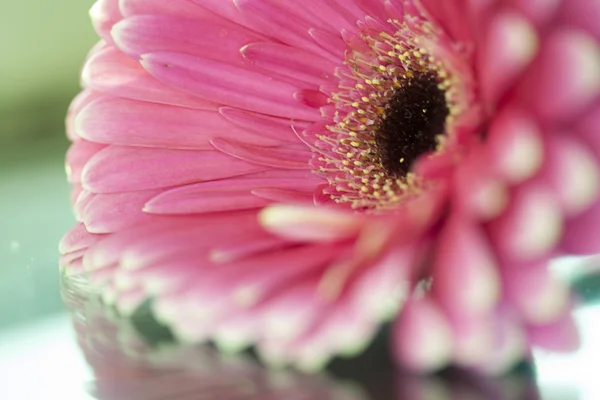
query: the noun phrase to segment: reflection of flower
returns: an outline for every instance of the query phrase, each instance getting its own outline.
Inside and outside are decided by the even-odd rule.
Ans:
[[[133,316],[137,322],[121,317],[81,289],[81,282],[63,280],[63,297],[71,309],[79,344],[94,371],[96,378],[89,391],[99,400],[175,400],[179,399],[234,400],[294,400],[367,400],[366,395],[355,385],[338,383],[326,376],[306,375],[291,371],[270,371],[248,357],[236,356],[221,356],[212,348],[205,346],[198,347],[179,345],[171,341],[164,341],[154,346],[148,343],[148,339],[141,335],[139,322],[145,322],[147,331],[143,334],[149,337],[156,334],[151,330],[161,330],[160,326],[152,322],[148,313]]]
[[[231,350],[254,342],[265,359],[315,368],[336,354],[355,354],[370,341],[381,322],[395,317],[394,344],[398,359],[411,368],[430,370],[451,362],[471,368],[500,371],[528,354],[531,344],[564,351],[578,344],[568,310],[570,301],[567,289],[547,272],[548,259],[562,253],[597,252],[600,221],[598,190],[600,59],[597,24],[589,17],[599,10],[587,0],[466,2],[457,0],[312,0],[297,2],[270,0],[135,1],[99,0],[92,10],[94,24],[103,41],[91,52],[83,71],[84,92],[73,102],[68,119],[69,136],[74,142],[66,158],[79,223],[61,242],[62,264],[71,274],[87,271],[106,299],[124,311],[131,311],[148,298],[154,298],[154,312],[182,338],[191,341],[213,340]]]
[[[364,354],[354,359],[334,364],[332,371],[318,375],[307,375],[290,370],[271,370],[260,365],[249,355],[224,356],[207,346],[192,346],[176,343],[162,332],[163,328],[145,311],[138,312],[131,317],[123,317],[103,305],[97,298],[90,295],[82,280],[64,279],[63,284],[63,297],[71,310],[79,344],[96,377],[88,390],[98,400],[177,400],[181,399],[232,400],[415,400],[437,399],[442,400],[458,399],[481,400],[539,400],[539,394],[530,373],[517,373],[499,378],[468,374],[462,371],[447,371],[440,375],[423,377],[395,369],[379,344],[372,347]],[[334,380],[329,375],[340,378]]]

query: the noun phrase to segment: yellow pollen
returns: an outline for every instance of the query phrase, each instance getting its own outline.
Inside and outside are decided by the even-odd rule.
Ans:
[[[388,110],[389,101],[398,88],[412,86],[411,79],[423,73],[434,75],[439,89],[444,91],[449,113],[445,123],[447,128],[464,109],[455,103],[460,98],[456,90],[457,80],[441,61],[430,55],[421,43],[436,39],[436,30],[429,22],[418,22],[409,15],[401,21],[390,20],[397,29],[397,33],[381,32],[365,29],[361,37],[371,50],[349,53],[343,67],[339,68],[335,75],[342,81],[351,83],[340,84],[338,92],[332,95],[330,99],[336,110],[334,122],[327,127],[328,132],[318,138],[331,147],[330,151],[315,150],[323,155],[322,164],[318,169],[323,172],[335,192],[329,196],[337,203],[349,203],[353,209],[369,212],[376,212],[394,209],[407,198],[421,192],[427,183],[413,173],[397,176],[393,175],[384,168],[376,135],[380,123]],[[438,148],[442,148],[449,132],[436,137]],[[404,164],[408,161],[404,156],[397,161]],[[427,108],[422,108],[424,114],[429,112]]]

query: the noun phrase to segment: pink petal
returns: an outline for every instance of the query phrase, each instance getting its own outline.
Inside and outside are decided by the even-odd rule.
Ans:
[[[345,213],[328,209],[308,207],[281,205],[275,205],[267,208],[260,213],[260,222],[266,230],[278,235],[297,241],[337,241],[349,238],[357,234],[362,224],[361,218],[358,218],[350,213]]]
[[[488,145],[490,149],[494,166],[500,175],[512,183],[520,183],[535,176],[542,166],[544,158],[543,136],[540,128],[533,117],[519,110],[510,108],[502,111],[493,119],[489,134]]]
[[[79,140],[71,145],[66,156],[66,172],[69,182],[73,183],[77,183],[81,182],[81,175],[85,166],[91,158],[105,148],[106,148],[106,145],[91,142],[84,140]]]
[[[151,190],[152,191],[132,192],[109,194],[99,194],[89,201],[82,214],[84,223],[88,231],[94,233],[105,233],[116,232],[146,221],[150,221],[152,217],[142,211],[144,203],[160,192]]]
[[[254,164],[262,165],[266,167],[290,169],[309,169],[309,161],[312,155],[304,146],[300,145],[287,144],[277,147],[264,147],[246,144],[235,141],[218,138],[210,140],[214,147],[222,152],[239,159],[247,161]]]
[[[84,264],[88,270],[99,269],[119,263],[125,251],[137,244],[147,242],[151,240],[162,240],[162,235],[173,238],[177,235],[181,235],[184,237],[189,234],[190,230],[205,230],[206,226],[214,223],[215,219],[222,220],[226,223],[230,223],[232,215],[239,223],[240,214],[215,215],[195,217],[191,216],[179,217],[165,217],[155,216],[151,222],[140,224],[128,229],[114,233],[105,237],[104,239],[93,246],[86,254],[84,258]],[[154,246],[154,250],[160,250],[160,246]],[[252,218],[256,218],[255,214]]]
[[[120,257],[120,267],[127,269],[141,269],[158,263],[163,264],[167,261],[177,262],[186,260],[190,261],[188,256],[196,254],[197,260],[190,265],[195,265],[195,269],[201,272],[208,262],[204,260],[206,255],[216,246],[232,246],[253,239],[263,239],[272,237],[257,227],[256,218],[256,212],[246,212],[240,213],[220,214],[209,214],[206,218],[198,217],[193,220],[191,216],[182,217],[182,220],[188,219],[191,223],[158,232],[144,236],[127,247]]]
[[[244,64],[244,59],[240,53],[240,49],[247,44],[260,40],[259,36],[244,28],[220,19],[201,19],[177,18],[160,14],[158,15],[139,15],[125,19],[114,26],[112,30],[112,35],[117,46],[125,53],[136,59],[143,54],[165,51],[183,53],[217,60],[233,64]]]
[[[143,55],[141,62],[145,69],[164,83],[178,88],[184,91],[206,99],[236,107],[269,115],[287,118],[294,118],[313,121],[319,119],[318,110],[302,105],[293,98],[298,89],[290,84],[275,80],[271,77],[225,63],[177,53],[158,52]]]
[[[337,65],[323,58],[306,51],[290,47],[275,43],[253,43],[245,46],[240,50],[241,54],[254,65],[262,69],[285,75],[311,83],[315,85],[321,85],[333,79],[333,72]]]
[[[495,218],[503,212],[504,212],[509,202],[509,195],[507,185],[490,165],[490,154],[491,150],[482,146],[476,146],[467,157],[464,158],[454,173],[456,197],[459,210],[464,213],[472,215],[475,218],[486,221]]]
[[[145,15],[149,14],[174,16],[192,18],[215,18],[216,15],[191,1],[175,1],[149,0],[120,0],[119,5],[120,9],[124,16],[129,17],[135,15]]]
[[[251,192],[244,190],[234,190],[215,192],[205,192],[199,197],[192,191],[179,191],[175,189],[178,192],[170,191],[153,199],[145,205],[144,210],[147,212],[157,214],[175,214],[206,213],[263,208],[272,202],[255,196]]]
[[[235,22],[243,26],[248,26],[248,21],[242,16],[234,2],[230,0],[225,1],[221,0],[193,0],[194,3],[200,3],[202,7],[211,11],[227,19]],[[137,0],[140,1],[145,1],[143,0]]]
[[[471,40],[470,24],[467,20],[468,12],[468,5],[464,5],[465,2],[453,0],[421,0],[421,2],[435,22],[440,24],[446,32],[456,41],[467,41]]]
[[[565,284],[554,277],[549,269],[547,259],[539,262],[523,265],[510,265],[503,269],[505,291],[505,295],[526,322],[533,324],[544,324],[554,321],[567,310],[570,302],[569,290]]]
[[[282,189],[278,188],[258,188],[252,190],[252,194],[260,198],[280,203],[314,205],[313,196],[313,192],[303,192],[295,190]]]
[[[112,43],[112,39],[110,35],[110,30],[114,24],[123,18],[119,9],[119,0],[97,0],[90,10],[90,16],[95,29],[99,36],[108,43]]]
[[[292,340],[298,338],[304,334],[312,325],[319,313],[318,311],[321,306],[316,294],[316,285],[312,282],[309,284],[300,284],[290,288],[265,304],[260,316],[262,323],[262,330],[266,339],[270,340]]]
[[[209,150],[213,149],[209,140],[213,137],[229,137],[259,145],[275,145],[281,143],[277,140],[251,133],[230,123],[215,110],[209,111],[170,106],[109,97],[105,97],[90,104],[79,113],[76,120],[76,130],[81,137],[94,142],[125,145],[132,145],[148,147],[161,147],[165,148]]]
[[[351,30],[356,28],[356,19],[347,9],[349,5],[345,7],[339,7],[334,0],[307,0],[303,2],[304,8],[311,14],[309,20],[318,19],[323,22],[329,27],[328,31],[334,34],[339,32],[343,29]],[[315,28],[319,28],[316,25]]]
[[[515,320],[508,316],[499,314],[496,318],[496,322],[494,330],[495,334],[494,347],[488,352],[485,360],[479,365],[475,366],[475,370],[488,375],[493,375],[497,376],[508,373],[520,362],[525,359],[526,353],[528,350],[526,334],[521,326]]]
[[[124,191],[138,191],[152,189],[164,188],[196,182],[220,179],[259,171],[261,168],[239,160],[233,159],[222,153],[213,151],[196,151],[124,147],[112,145],[98,153],[86,164],[82,177],[83,185],[86,189],[99,193],[114,193]]]
[[[315,176],[303,171],[269,170],[268,171],[222,180],[193,184],[165,191],[148,202],[145,207],[146,211],[154,213],[179,214],[208,212],[215,207],[221,206],[217,198],[221,197],[223,208],[233,201],[226,199],[230,194],[237,197],[246,194],[250,197],[243,200],[257,203],[253,191],[263,188],[310,190],[320,181]],[[207,203],[213,204],[209,209]],[[250,201],[253,196],[255,199]]]
[[[545,168],[544,178],[548,180],[554,189],[566,215],[571,216],[577,215],[586,210],[596,202],[600,193],[600,173],[595,156],[585,146],[578,142],[569,131],[559,135],[553,135],[547,138],[548,156],[548,162]]]
[[[73,205],[73,209],[76,217],[78,221],[83,222],[83,215],[86,207],[97,194],[83,190],[82,190],[77,197]]]
[[[330,57],[328,53],[314,43],[308,34],[309,29],[313,27],[315,21],[308,22],[294,13],[303,10],[289,3],[282,3],[275,0],[263,0],[259,1],[249,0],[234,0],[234,2],[244,18],[249,21],[254,29],[269,36],[275,37],[279,40],[291,46],[303,49],[326,57]]]
[[[347,357],[359,354],[369,345],[377,331],[377,324],[360,314],[343,300],[336,303],[333,307],[321,308],[317,311],[322,313],[321,317],[322,322],[300,340],[292,344],[290,351],[295,360],[294,364],[304,371],[313,372],[321,369],[328,360],[335,354],[340,354]]]
[[[482,77],[481,75],[482,88],[488,107],[493,108],[499,99],[516,79],[532,61],[537,54],[538,48],[538,38],[535,29],[526,18],[519,14],[512,12],[502,12],[495,15],[488,28],[486,43],[482,45],[483,51],[481,65]]]
[[[554,31],[545,41],[535,65],[531,68],[526,80],[520,89],[524,99],[532,104],[536,111],[549,122],[568,122],[581,111],[592,103],[600,94],[600,51],[597,42],[590,36],[580,31],[563,29]]]
[[[365,270],[352,284],[350,298],[361,313],[370,317],[374,320],[389,320],[400,311],[410,292],[411,276],[417,254],[412,244],[404,247],[393,248],[380,260]]]
[[[452,357],[455,364],[459,366],[472,367],[485,364],[489,353],[495,349],[495,329],[497,329],[493,322],[494,315],[480,316],[476,317],[465,314],[463,315],[451,318],[450,322],[453,335],[453,339],[454,345]]]
[[[547,350],[559,352],[569,352],[576,351],[580,346],[580,338],[578,330],[571,314],[567,312],[563,317],[548,324],[529,326],[527,331],[531,344],[535,346],[541,347]]]
[[[74,98],[69,107],[66,119],[66,131],[68,139],[74,142],[80,139],[76,132],[75,127],[75,119],[80,110],[96,99],[102,97],[102,95],[91,90],[87,89],[80,93]]]
[[[561,9],[558,14],[560,21],[568,25],[583,29],[591,34],[600,42],[600,27],[597,22],[600,18],[600,2],[593,0],[569,0],[561,2]]]
[[[506,2],[511,7],[515,9],[535,24],[540,28],[549,22],[554,22],[550,20],[554,18],[558,9],[561,4],[570,3],[573,1],[562,1],[534,0],[509,0]]]
[[[501,258],[506,260],[519,261],[531,260],[547,255],[552,252],[563,234],[563,217],[559,206],[551,193],[543,187],[532,183],[513,192],[511,203],[507,211],[500,217],[492,222],[490,226],[490,235]]]
[[[297,137],[294,132],[304,128],[306,124],[294,120],[278,118],[234,108],[230,107],[221,107],[219,111],[223,117],[237,126],[257,132],[262,136],[279,140],[283,142],[297,142]]]
[[[394,353],[398,361],[413,370],[427,372],[441,368],[449,363],[452,352],[452,333],[448,322],[443,314],[432,300],[425,299],[412,299],[406,303],[393,328],[393,339]]]
[[[343,59],[346,47],[345,43],[340,37],[323,30],[312,28],[309,31],[310,36],[312,37],[314,41],[331,55],[330,59],[331,58],[339,59]]]
[[[564,233],[561,246],[568,254],[583,255],[590,255],[600,253],[600,237],[598,231],[600,224],[600,203],[597,202],[593,207],[582,214],[567,222]]]
[[[166,104],[197,109],[206,109],[213,110],[217,107],[215,103],[175,90],[162,83],[147,73],[137,61],[132,59],[114,47],[107,47],[92,53],[86,62],[82,71],[82,82],[87,87],[109,95],[156,103]]]
[[[83,224],[77,224],[68,232],[64,235],[59,244],[59,252],[62,254],[70,253],[87,248],[93,245],[105,237],[105,235],[97,235],[88,232]]]
[[[455,315],[467,314],[472,315],[479,315],[488,313],[495,308],[500,297],[500,278],[497,272],[497,263],[484,232],[479,229],[477,225],[469,222],[468,218],[459,214],[452,217],[446,224],[438,239],[438,247],[435,253],[433,275],[433,291],[448,313]]]

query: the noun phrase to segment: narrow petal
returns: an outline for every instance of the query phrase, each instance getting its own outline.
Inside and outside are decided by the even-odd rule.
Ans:
[[[114,47],[106,47],[94,52],[86,61],[83,68],[81,78],[84,86],[104,94],[108,94],[113,96],[157,103],[197,109],[206,109],[213,110],[217,107],[214,102],[202,99],[169,87],[147,73],[137,61],[132,59]]]
[[[225,63],[177,53],[159,52],[143,55],[141,63],[146,70],[163,82],[200,97],[224,104],[269,115],[313,121],[319,118],[318,110],[302,105],[294,99],[294,95],[299,89],[287,83],[282,82],[265,75]]]
[[[317,85],[324,84],[333,79],[333,72],[337,65],[323,58],[306,51],[275,43],[253,43],[242,47],[240,51],[243,56],[259,68],[300,79],[312,84]]]
[[[579,332],[572,315],[569,313],[563,315],[562,318],[553,321],[552,323],[529,326],[527,331],[531,344],[555,352],[569,352],[576,351],[581,346]]]
[[[112,40],[110,34],[110,30],[114,24],[123,18],[123,17],[119,9],[119,0],[97,0],[90,10],[90,16],[94,27],[99,36],[107,42],[111,44]]]
[[[542,167],[544,158],[544,138],[541,130],[533,117],[517,109],[505,109],[495,117],[490,128],[488,144],[491,150],[494,167],[501,176],[513,183],[521,183],[533,177]]]
[[[580,31],[570,30],[556,30],[545,41],[535,65],[531,68],[525,81],[521,87],[521,92],[524,99],[532,104],[536,111],[549,122],[574,122],[570,120],[600,96],[600,49],[597,42],[590,36]]]
[[[309,168],[309,161],[312,155],[307,150],[304,146],[294,145],[290,144],[277,147],[264,147],[241,143],[239,142],[217,138],[210,141],[214,147],[222,152],[239,159],[247,161],[251,163],[274,168],[295,169],[300,170]]]
[[[519,312],[526,322],[539,325],[549,323],[557,319],[569,309],[570,298],[568,287],[553,276],[548,267],[548,260],[524,265],[510,265],[503,269],[505,294]]]
[[[145,210],[152,213],[182,214],[210,212],[220,208],[237,207],[245,208],[249,206],[265,205],[269,203],[257,198],[253,192],[262,188],[309,190],[315,187],[318,181],[314,176],[307,172],[297,171],[274,170],[222,180],[188,185],[166,191],[149,201],[145,206]],[[228,200],[229,195],[234,197]]]
[[[538,28],[542,28],[556,16],[555,15],[561,4],[572,3],[571,1],[557,1],[535,0],[509,0],[504,2],[515,9],[535,24]]]
[[[243,17],[249,21],[254,29],[268,36],[275,37],[286,44],[328,57],[330,55],[325,51],[312,40],[308,33],[315,21],[308,22],[297,15],[302,9],[290,3],[283,3],[272,0],[233,0]]]
[[[278,145],[280,141],[249,132],[230,123],[215,110],[200,110],[143,102],[118,98],[105,97],[90,104],[79,113],[74,126],[80,137],[94,142],[121,145],[182,149],[213,150],[210,139],[214,137],[229,138],[258,145]]]
[[[597,233],[598,226],[600,226],[600,204],[597,202],[592,208],[572,219],[566,224],[561,246],[568,254],[581,255],[590,255],[600,253],[600,237]]]
[[[280,205],[267,208],[260,213],[260,222],[267,230],[287,238],[299,241],[336,241],[346,239],[356,235],[362,224],[361,219],[349,213],[319,208]]]
[[[566,215],[571,216],[577,215],[586,210],[597,201],[600,190],[600,171],[595,157],[585,146],[573,139],[574,135],[567,132],[547,137],[548,161],[544,172],[544,176],[555,190]]]
[[[513,12],[503,12],[495,15],[488,28],[487,41],[483,46],[481,65],[482,77],[481,76],[482,90],[489,107],[494,107],[498,100],[516,79],[534,59],[538,52],[539,40],[535,29],[524,16]]]
[[[318,45],[331,54],[331,58],[339,59],[343,59],[345,52],[346,46],[343,40],[338,36],[332,34],[326,31],[320,30],[315,28],[309,29],[309,34]]]
[[[393,342],[395,354],[399,362],[406,366],[417,371],[428,372],[444,367],[450,360],[452,353],[452,333],[448,322],[443,314],[432,301],[425,299],[412,299],[406,303],[402,312],[394,325]]]
[[[145,202],[158,194],[158,191],[152,191],[132,192],[109,194],[100,194],[96,195],[87,203],[82,214],[84,224],[89,232],[94,233],[105,233],[116,232],[120,230],[125,229],[145,221],[149,221],[152,217],[142,211]]]
[[[71,145],[71,146],[67,152],[65,168],[68,180],[72,183],[77,183],[81,182],[81,175],[85,166],[92,157],[108,146],[105,145],[91,142],[84,140],[79,140]]]
[[[222,153],[214,151],[196,151],[124,147],[112,145],[106,148],[92,157],[85,167],[82,179],[84,187],[97,193],[114,193],[124,191],[136,191],[163,188],[197,182],[215,180],[260,171],[260,167],[238,160],[233,159]]]
[[[375,320],[389,320],[399,313],[410,293],[411,275],[417,253],[414,248],[418,246],[408,246],[399,248],[393,248],[383,258],[363,272],[352,285],[350,299],[363,314],[371,317]]]
[[[538,185],[532,184],[524,187],[513,193],[510,208],[500,217],[490,224],[490,235],[500,255],[508,260],[532,260],[549,254],[557,244],[563,234],[563,219],[561,210],[554,197],[548,190]]]
[[[157,214],[196,214],[238,210],[253,209],[261,208],[270,205],[271,201],[253,195],[251,192],[243,190],[228,190],[230,191],[212,192],[203,192],[199,198],[193,191],[182,191],[166,193],[153,199],[145,205],[144,210],[147,212]]]
[[[123,15],[127,17],[135,15],[165,15],[192,18],[213,18],[218,16],[213,13],[191,1],[170,1],[166,2],[161,0],[119,0],[119,7]]]
[[[81,109],[85,107],[96,99],[102,97],[102,94],[101,94],[89,89],[86,89],[77,95],[73,100],[70,105],[67,113],[66,122],[66,131],[68,139],[74,142],[79,140],[80,138],[77,134],[75,128],[75,120],[77,116]]]
[[[90,247],[105,237],[105,235],[100,235],[89,233],[83,224],[77,224],[68,232],[63,236],[59,244],[59,252],[62,254],[72,253]]]
[[[448,312],[454,315],[466,314],[471,315],[479,315],[488,313],[495,308],[500,297],[500,278],[497,271],[498,266],[484,232],[479,230],[475,224],[469,223],[468,218],[460,215],[455,215],[447,223],[440,235],[438,247],[435,254],[433,274],[433,291]]]
[[[588,32],[594,36],[598,42],[600,39],[600,27],[597,22],[600,17],[600,2],[593,0],[569,0],[561,2],[561,9],[558,14],[560,21],[569,26],[580,28]]]
[[[158,15],[140,15],[128,18],[115,25],[111,31],[116,44],[123,52],[136,59],[143,54],[165,51],[185,53],[191,55],[218,60],[233,64],[243,64],[244,60],[239,50],[246,45],[260,40],[259,36],[244,28],[230,23],[219,18],[213,20],[209,19],[200,20],[187,18],[176,18],[160,14]]]
[[[264,136],[279,140],[283,142],[297,142],[297,137],[295,132],[303,130],[308,124],[293,120],[273,117],[267,115],[259,114],[245,110],[229,107],[222,107],[218,110],[224,118],[236,125],[259,133]]]

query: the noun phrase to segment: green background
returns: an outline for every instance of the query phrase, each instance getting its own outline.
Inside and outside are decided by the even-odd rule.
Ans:
[[[69,193],[64,174],[64,154],[68,145],[64,131],[64,119],[69,102],[79,90],[79,72],[86,53],[98,39],[91,25],[88,14],[93,0],[22,0],[24,1],[0,1],[0,328],[63,310],[58,292],[57,243],[61,236],[74,222],[68,202]]]

